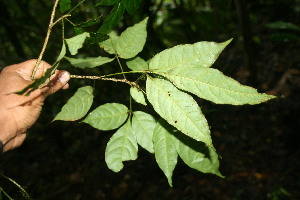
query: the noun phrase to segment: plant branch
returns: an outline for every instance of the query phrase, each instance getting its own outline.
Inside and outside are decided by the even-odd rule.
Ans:
[[[56,0],[53,7],[50,20],[47,32],[44,43],[42,49],[38,58],[34,69],[32,73],[31,77],[33,80],[38,69],[39,65],[40,64],[44,53],[50,36],[52,27],[53,27],[53,22],[56,10],[59,0]]]
[[[67,17],[72,16],[69,14],[65,14],[67,15],[64,15],[58,19],[54,22],[53,23],[51,27],[51,28],[60,21]]]
[[[108,78],[105,76],[91,76],[75,75],[70,75],[71,78],[84,79],[102,80],[106,80],[116,82],[121,82],[126,83],[132,86],[137,86],[137,83],[130,81],[126,79],[120,79],[112,78]]]

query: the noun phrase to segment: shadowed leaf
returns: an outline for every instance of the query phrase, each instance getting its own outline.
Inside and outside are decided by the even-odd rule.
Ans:
[[[124,13],[125,9],[125,8],[122,2],[116,4],[110,13],[110,14],[104,21],[102,25],[98,31],[99,32],[105,34],[107,33],[114,27],[119,23]]]
[[[25,95],[27,96],[31,94],[31,92],[35,91],[37,89],[41,88],[46,85],[47,85],[49,81],[52,74],[54,74],[55,71],[58,66],[58,62],[56,65],[48,69],[47,70],[44,75],[40,78],[36,79],[29,85],[23,89],[14,93],[21,95]]]

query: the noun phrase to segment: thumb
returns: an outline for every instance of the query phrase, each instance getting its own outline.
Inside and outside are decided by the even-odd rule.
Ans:
[[[68,82],[70,78],[70,76],[69,72],[65,71],[59,71],[56,76],[52,79],[51,79],[49,84],[42,89],[44,90],[43,93],[44,97],[46,97],[56,92],[61,89],[67,89],[68,87]]]

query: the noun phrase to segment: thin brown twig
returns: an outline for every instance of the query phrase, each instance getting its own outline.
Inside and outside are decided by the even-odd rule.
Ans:
[[[32,73],[31,77],[33,80],[38,69],[39,65],[40,64],[44,53],[46,49],[47,44],[50,36],[51,30],[53,26],[53,23],[56,10],[59,0],[56,0],[53,7],[50,20],[47,32],[44,43],[42,49],[38,58],[34,69]]]
[[[137,83],[130,81],[126,79],[120,79],[112,78],[108,78],[104,76],[91,76],[75,75],[70,75],[71,78],[84,79],[102,80],[105,80],[117,82],[121,82],[126,83],[132,86],[137,86]]]
[[[53,23],[51,27],[52,28],[54,26],[60,21],[67,17],[68,17],[72,16],[69,14],[65,14],[67,15],[64,15],[58,19],[54,22]]]

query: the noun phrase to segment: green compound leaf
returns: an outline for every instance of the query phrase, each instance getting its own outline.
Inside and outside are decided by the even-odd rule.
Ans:
[[[158,122],[154,130],[153,137],[155,156],[156,161],[164,173],[168,180],[169,185],[172,187],[172,175],[174,170],[177,163],[178,155],[176,150],[176,146],[174,144],[173,137],[174,137],[169,131],[167,127],[169,127],[167,123],[161,121],[159,122]]]
[[[114,27],[119,23],[124,13],[125,9],[125,7],[121,1],[120,3],[116,4],[112,10],[110,14],[104,21],[102,25],[98,31],[100,33],[106,34],[107,33]]]
[[[94,110],[88,114],[88,116],[82,121],[84,122],[99,130],[111,130],[115,129],[119,127],[124,123],[128,116],[128,108],[125,106],[121,104],[117,103],[108,103],[98,107]]]
[[[146,89],[147,97],[149,101],[153,106],[155,111],[170,124],[172,125],[185,134],[194,139],[198,141],[201,141],[208,145],[212,147],[212,141],[210,135],[210,131],[205,117],[202,113],[199,107],[194,99],[189,95],[177,89],[173,84],[166,80],[155,78],[148,77],[146,83]]]
[[[229,104],[236,105],[251,104],[249,105],[258,104],[267,101],[276,97],[262,93],[258,93],[257,90],[251,87],[241,85],[240,83],[231,78],[226,76],[218,70],[211,68],[200,68],[192,67],[190,68],[176,68],[163,73],[157,73],[164,76],[171,81],[174,85],[180,89],[190,92],[202,98],[213,102],[219,104]]]
[[[101,0],[100,2],[96,4],[96,6],[100,6],[103,5],[108,6],[113,5],[120,2],[122,0]]]
[[[128,67],[130,69],[134,71],[143,71],[148,70],[148,63],[146,61],[139,57],[135,57],[135,58],[126,62],[126,64]]]
[[[80,34],[68,39],[65,39],[66,42],[68,46],[69,50],[71,54],[72,55],[76,55],[78,53],[78,49],[82,48],[84,42],[86,38],[90,36],[90,34],[86,32],[85,32],[81,34]]]
[[[115,51],[116,47],[117,41],[119,37],[115,32],[110,32],[108,35],[109,37],[110,38],[100,43],[99,44],[100,48],[103,48],[107,53],[112,54],[117,54],[116,49]]]
[[[107,164],[108,168],[115,172],[119,172],[124,166],[122,161],[135,160],[137,157],[138,147],[135,136],[130,123],[129,119],[110,139],[107,145],[105,152],[105,160]]]
[[[121,34],[117,42],[116,48],[117,54],[118,52],[119,57],[126,59],[132,58],[138,54],[140,52],[141,52],[145,44],[147,35],[146,27],[148,19],[149,18],[145,18],[144,20],[138,23],[133,26],[128,28],[123,32]]]
[[[92,104],[93,100],[93,91],[94,89],[90,86],[86,86],[79,88],[76,92],[67,102],[62,108],[53,121],[57,120],[70,121],[74,121],[80,119],[86,115]]]
[[[225,47],[229,44],[231,40],[229,40],[223,43],[207,42],[206,41],[193,44],[179,45],[169,49],[163,51],[157,54],[150,60],[149,67],[150,70],[158,72],[164,72],[174,68],[185,67],[202,67],[207,68],[211,66],[216,60]]]
[[[218,155],[214,149],[207,146],[204,143],[196,141],[188,137],[181,133],[174,133],[174,143],[176,144],[176,148],[179,155],[184,162],[186,164],[190,167],[204,173],[210,173],[215,174],[221,177],[224,177],[220,174],[219,169],[219,164]]]
[[[136,87],[135,88],[134,86],[130,88],[130,94],[131,96],[136,102],[146,106],[147,104],[145,100],[145,98],[143,92]]]
[[[153,136],[153,132],[156,125],[156,120],[151,115],[144,112],[139,111],[135,111],[133,114],[132,121],[132,129],[134,130],[138,144],[151,153],[154,153],[153,146],[153,142],[152,140]]]
[[[71,4],[71,0],[61,0],[59,4],[60,7],[60,11],[63,13],[68,10],[70,9]]]
[[[86,68],[92,68],[103,65],[104,64],[108,63],[114,60],[114,58],[104,57],[99,56],[99,57],[80,58],[76,59],[76,58],[65,57],[71,64],[72,66],[83,69]]]

